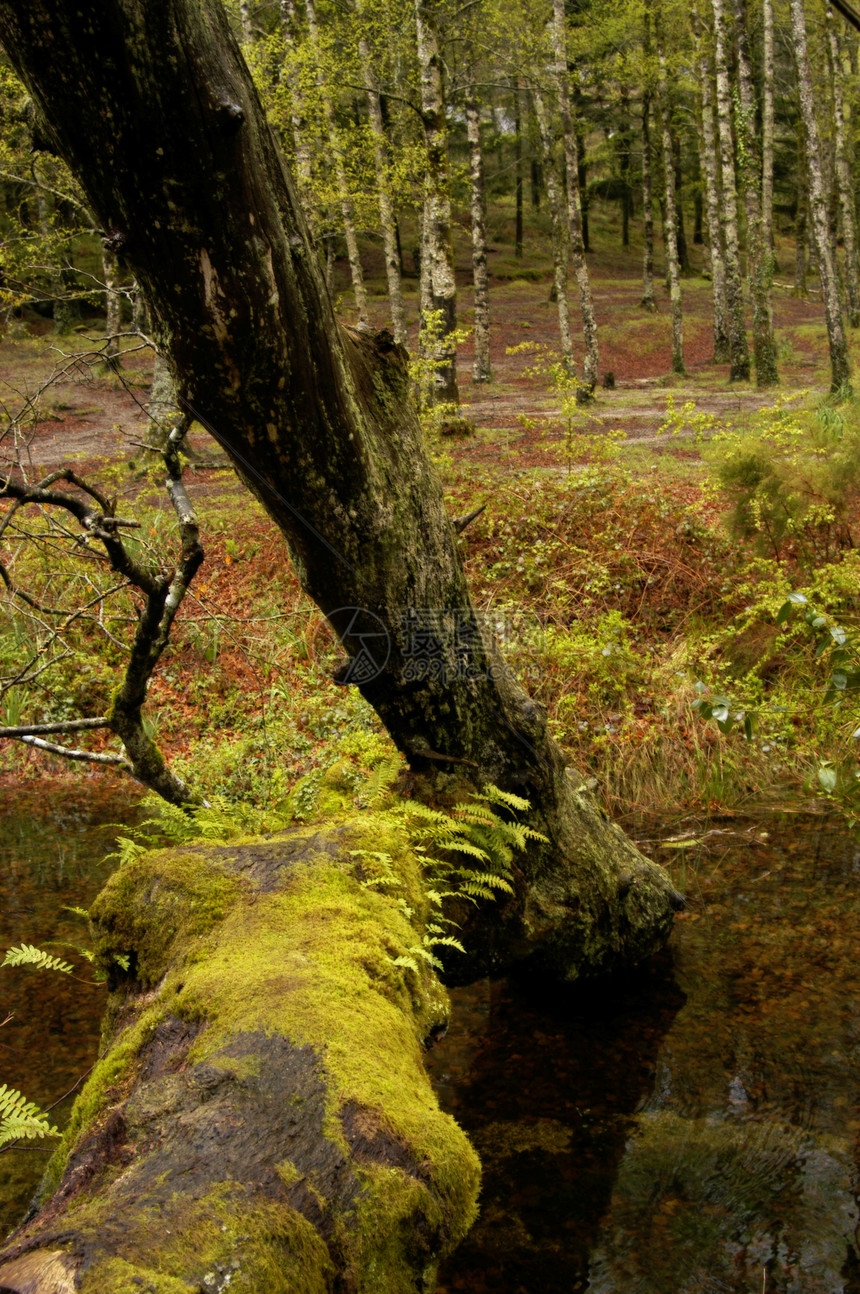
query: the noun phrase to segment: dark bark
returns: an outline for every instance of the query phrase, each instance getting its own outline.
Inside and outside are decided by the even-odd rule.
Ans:
[[[475,946],[475,967],[501,964],[534,952],[568,978],[633,961],[651,952],[667,935],[677,898],[664,872],[641,857],[619,831],[606,823],[548,730],[545,711],[512,678],[490,633],[471,607],[455,535],[413,411],[404,355],[386,332],[376,336],[339,329],[282,159],[221,7],[192,0],[36,0],[24,7],[1,0],[0,34],[114,243],[146,290],[159,334],[171,356],[185,408],[208,427],[286,536],[302,584],[339,633],[348,659],[338,679],[360,687],[417,773],[517,789],[533,802],[533,823],[550,838],[524,856],[515,899]]]

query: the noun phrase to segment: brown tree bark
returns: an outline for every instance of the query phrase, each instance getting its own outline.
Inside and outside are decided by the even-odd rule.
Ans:
[[[386,332],[375,336],[339,329],[281,156],[221,6],[192,0],[34,0],[26,6],[0,0],[0,37],[46,117],[57,147],[77,172],[96,213],[150,299],[156,330],[171,357],[182,407],[209,428],[286,536],[300,580],[341,638],[346,656],[337,680],[360,688],[418,774],[517,789],[532,802],[534,823],[550,840],[524,854],[515,899],[475,938],[472,971],[532,954],[568,978],[635,961],[655,949],[669,930],[677,897],[662,870],[643,859],[616,829],[607,824],[549,732],[544,709],[529,698],[506,668],[492,634],[472,607],[452,526],[413,411],[404,354]]]

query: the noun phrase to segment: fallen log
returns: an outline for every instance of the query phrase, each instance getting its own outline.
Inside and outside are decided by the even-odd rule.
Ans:
[[[422,1064],[422,1043],[446,1025],[448,995],[420,951],[428,907],[418,864],[403,830],[373,814],[350,815],[271,838],[223,845],[193,844],[127,859],[109,881],[91,910],[98,957],[112,978],[103,1049],[46,1175],[35,1210],[0,1251],[0,1292],[27,1294],[292,1294],[433,1291],[438,1260],[458,1243],[475,1217],[480,1174],[477,1156],[456,1122],[440,1111]]]

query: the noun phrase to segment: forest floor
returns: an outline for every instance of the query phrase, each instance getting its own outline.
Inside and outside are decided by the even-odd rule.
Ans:
[[[601,384],[611,372],[615,388],[598,387],[593,403],[574,409],[543,372],[557,356],[557,318],[545,241],[536,235],[519,262],[501,222],[490,250],[493,381],[471,382],[471,338],[462,345],[458,361],[463,411],[476,426],[475,435],[433,445],[454,513],[486,501],[488,509],[463,536],[463,552],[478,605],[498,616],[509,657],[549,708],[551,723],[578,760],[598,776],[612,810],[666,805],[723,810],[762,792],[779,794],[808,780],[822,759],[834,760],[845,722],[821,725],[797,693],[813,665],[801,635],[778,640],[773,609],[789,589],[819,587],[827,614],[841,614],[850,598],[831,571],[852,556],[857,492],[845,493],[842,531],[786,534],[767,552],[760,534],[729,535],[726,519],[737,500],[719,486],[702,444],[717,431],[760,435],[763,411],[791,396],[810,426],[829,395],[828,357],[820,295],[793,296],[785,282],[795,252],[788,238],[780,245],[773,307],[782,385],[772,392],[729,381],[728,366],[713,363],[710,283],[696,274],[683,280],[686,376],[672,376],[668,296],[657,281],[658,313],[641,310],[641,248],[623,249],[613,212],[596,210],[590,258],[601,347]],[[223,793],[263,799],[331,757],[332,746],[360,762],[377,757],[385,742],[370,711],[351,691],[335,688],[315,661],[320,616],[299,592],[281,538],[229,469],[220,448],[195,424],[186,484],[201,514],[206,559],[151,693],[153,722],[166,753]],[[105,479],[149,518],[152,539],[163,540],[169,511],[144,445],[152,354],[129,342],[118,375],[98,364],[99,320],[59,342],[47,321],[33,319],[24,336],[0,341],[0,389],[10,425],[27,409],[18,450],[36,478],[65,463]],[[116,661],[90,662],[28,698],[28,717],[98,710],[112,687]],[[693,707],[703,691],[768,717],[753,741],[703,723]],[[55,761],[10,744],[0,752],[0,775],[39,777]],[[384,326],[387,312],[378,248],[366,248],[374,323]],[[458,248],[462,323],[470,323],[468,247]],[[347,267],[338,264],[339,309],[350,319]],[[417,330],[417,282],[406,280],[411,338]]]

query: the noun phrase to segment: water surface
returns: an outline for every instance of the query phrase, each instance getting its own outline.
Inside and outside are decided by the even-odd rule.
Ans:
[[[64,906],[88,907],[111,871],[102,861],[113,846],[117,832],[106,824],[122,822],[130,826],[138,812],[131,787],[108,779],[59,782],[0,789],[0,962],[8,947],[27,942],[71,960],[80,979],[25,967],[0,969],[0,1022],[11,1013],[12,1019],[0,1029],[0,1082],[20,1091],[43,1108],[58,1102],[50,1117],[62,1128],[78,1084],[95,1060],[106,993],[104,987],[80,982],[93,979],[86,962],[51,941],[68,941],[86,946],[90,938],[86,922],[63,910]],[[0,1152],[0,1238],[18,1222],[37,1185],[50,1153],[46,1143],[34,1142]]]
[[[679,919],[667,956],[624,982],[566,989],[511,980],[454,991],[455,1025],[429,1059],[441,1100],[471,1134],[486,1167],[481,1216],[473,1231],[440,1274],[439,1292],[461,1290],[514,1294],[591,1291],[595,1294],[859,1294],[857,1242],[860,1115],[860,853],[842,828],[811,817],[778,823],[726,824],[694,848],[652,851],[685,878],[691,908]]]

